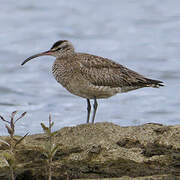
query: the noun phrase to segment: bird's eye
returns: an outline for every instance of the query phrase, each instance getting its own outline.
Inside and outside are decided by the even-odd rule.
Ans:
[[[60,47],[52,51],[57,51],[65,49],[69,46],[67,45]]]
[[[56,49],[51,49],[52,53],[53,52],[57,51],[63,48],[61,47],[60,47]]]

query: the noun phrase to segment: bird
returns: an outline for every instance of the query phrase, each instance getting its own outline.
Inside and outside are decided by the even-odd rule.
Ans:
[[[59,83],[71,93],[75,95],[87,99],[87,118],[86,122],[90,124],[91,108],[91,104],[90,99],[94,100],[93,107],[93,112],[91,120],[91,123],[94,123],[97,109],[98,105],[97,100],[98,99],[108,98],[118,93],[123,93],[141,88],[148,87],[159,88],[157,87],[164,86],[162,81],[147,78],[144,76],[116,62],[110,59],[91,54],[76,52],[74,46],[70,41],[66,40],[59,40],[53,44],[51,48],[47,51],[42,52],[29,57],[20,64],[23,65],[32,59],[36,58],[40,56],[54,56],[56,59],[53,64],[52,68],[52,72],[57,82]]]

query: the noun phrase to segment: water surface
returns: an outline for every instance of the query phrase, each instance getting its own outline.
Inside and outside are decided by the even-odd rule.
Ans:
[[[2,0],[0,10],[0,21],[1,23],[0,34],[0,114],[8,119],[11,112],[15,110],[22,112],[27,111],[28,115],[23,120],[19,121],[17,128],[17,134],[34,133],[42,132],[40,122],[46,123],[48,119],[48,114],[51,113],[56,126],[53,129],[58,129],[65,126],[72,126],[86,122],[86,100],[72,95],[56,82],[51,73],[51,69],[54,59],[53,57],[43,57],[35,59],[22,67],[20,65],[23,60],[29,56],[42,51],[49,49],[54,42],[60,39],[68,39],[73,43],[77,51],[91,53],[112,59],[150,78],[158,79],[164,81],[166,86],[158,89],[148,88],[141,89],[124,94],[120,94],[108,99],[103,100],[99,100],[99,106],[96,118],[96,122],[101,122],[106,121],[116,123],[123,126],[132,125],[137,125],[152,122],[161,123],[169,125],[179,123],[180,113],[179,109],[180,103],[180,82],[179,84],[180,73],[180,0],[157,0],[141,1],[129,0],[125,1],[121,0],[117,1],[99,0],[79,0],[75,1],[71,0],[52,1],[46,0],[28,0],[24,1],[6,0]],[[7,134],[2,122],[0,123],[0,135]]]

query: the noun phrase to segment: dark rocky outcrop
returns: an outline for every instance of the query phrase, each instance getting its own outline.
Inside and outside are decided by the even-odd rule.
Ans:
[[[59,148],[53,160],[53,179],[57,180],[64,179],[77,179],[118,178],[119,180],[140,179],[138,180],[160,179],[169,180],[180,179],[180,125],[172,126],[164,126],[160,124],[147,124],[139,126],[120,127],[120,126],[110,123],[98,123],[94,124],[85,124],[74,127],[66,127],[59,130],[55,138],[55,142],[59,144]],[[27,136],[21,145],[18,146],[16,152],[17,165],[16,170],[17,180],[44,180],[46,176],[46,168],[45,157],[42,152],[42,145],[47,141],[47,137],[43,134],[34,134],[36,135]],[[0,179],[5,180],[9,178],[9,171],[1,156],[0,161]],[[0,154],[7,149],[6,145],[0,143]],[[7,137],[0,137],[2,139],[7,139]]]

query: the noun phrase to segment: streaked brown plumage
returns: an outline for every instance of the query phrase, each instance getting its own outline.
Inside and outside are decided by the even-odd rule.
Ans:
[[[97,99],[102,98],[107,98],[119,93],[127,92],[133,90],[140,88],[147,87],[156,87],[163,86],[161,81],[149,79],[109,59],[89,54],[75,52],[72,44],[66,40],[58,41],[54,44],[50,50],[30,57],[25,60],[22,64],[23,65],[28,61],[34,58],[41,56],[48,55],[55,56],[56,59],[53,65],[52,70],[54,76],[57,81],[70,92],[76,95],[87,99],[87,108],[88,112],[87,119],[87,123],[89,123],[90,112],[91,110],[90,99],[94,99],[94,111],[92,119],[92,123],[94,123],[95,116],[97,108]]]

